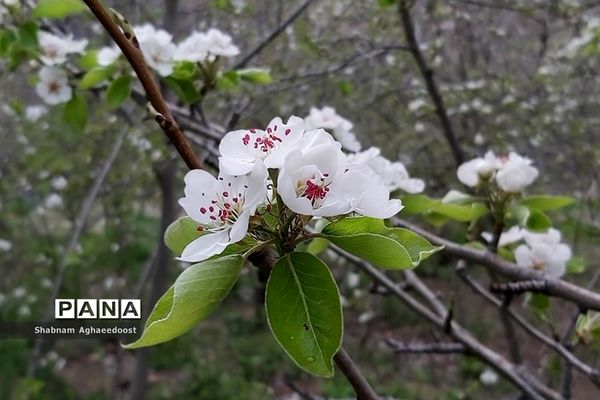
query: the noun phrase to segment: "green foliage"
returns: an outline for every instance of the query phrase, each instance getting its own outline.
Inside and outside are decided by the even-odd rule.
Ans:
[[[88,116],[88,106],[85,97],[78,93],[74,93],[73,97],[65,105],[63,115],[64,120],[70,128],[79,133],[83,132],[87,124]]]
[[[552,221],[541,211],[532,207],[528,207],[521,205],[515,204],[509,207],[506,217],[509,221],[512,221],[531,231],[538,232],[544,232],[552,227]]]
[[[216,259],[209,260],[190,266],[178,277],[174,285],[159,299],[146,322],[142,336],[136,341],[123,347],[130,349],[149,346],[165,342],[185,333],[212,312],[230,291],[237,279],[240,271],[244,264],[244,258],[238,255],[232,255]]]
[[[547,211],[554,210],[566,207],[573,204],[575,201],[575,199],[569,197],[563,196],[537,195],[535,196],[530,196],[523,199],[520,202],[521,205],[541,211]]]
[[[174,254],[181,255],[185,247],[194,240],[203,235],[203,233],[197,229],[198,225],[193,219],[188,216],[182,217],[173,222],[165,231],[164,240],[168,248],[172,250]]]
[[[594,311],[588,311],[587,313],[579,316],[576,325],[576,334],[579,338],[584,344],[592,344],[596,347],[600,348],[600,312]]]
[[[133,80],[132,76],[123,76],[116,79],[112,82],[108,88],[106,95],[108,104],[114,108],[118,107],[131,96],[131,88]]]
[[[450,220],[465,222],[476,220],[487,214],[489,209],[483,204],[478,202],[472,201],[465,204],[459,204],[451,202],[443,202],[438,199],[433,199],[423,195],[407,195],[402,198],[404,206],[403,212],[410,214],[422,214],[430,222],[436,225],[441,225]]]
[[[196,87],[193,81],[186,80],[182,79],[178,79],[173,77],[167,77],[162,80],[181,100],[187,104],[192,104],[197,102],[202,99],[202,95]]]
[[[345,218],[327,225],[323,230],[322,236],[346,251],[382,268],[395,269],[403,269],[415,267],[422,261],[443,248],[432,245],[425,239],[413,232],[402,228],[387,228],[383,220],[365,217]]]
[[[40,18],[63,18],[83,11],[87,9],[83,1],[79,0],[39,0],[36,5],[33,11],[33,15]]]
[[[250,83],[257,84],[268,84],[272,82],[272,78],[269,71],[264,69],[254,68],[244,69],[236,70],[235,73],[239,76],[241,80],[246,81]]]
[[[269,324],[274,336],[286,352],[300,367],[317,376],[330,377],[334,372],[332,358],[341,346],[343,326],[339,291],[332,275],[327,266],[314,255],[307,253],[291,253],[278,260],[273,269],[266,288],[266,310]]]
[[[79,83],[79,89],[85,90],[93,88],[101,84],[110,78],[115,72],[115,68],[111,66],[105,67],[97,67],[90,70],[83,76]]]
[[[573,257],[567,262],[566,269],[567,267],[567,272],[573,274],[578,274],[583,273],[586,269],[585,259],[582,257]]]

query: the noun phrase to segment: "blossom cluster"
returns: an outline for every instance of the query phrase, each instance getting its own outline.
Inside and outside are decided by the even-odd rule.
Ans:
[[[155,28],[151,23],[133,27],[139,46],[145,57],[147,64],[161,76],[165,77],[171,75],[177,62],[186,61],[197,63],[214,63],[217,57],[232,57],[239,54],[239,50],[235,45],[231,37],[217,29],[212,28],[205,32],[194,32],[178,44],[173,43],[173,36],[165,30]],[[69,83],[66,65],[69,60],[69,55],[84,53],[88,44],[87,39],[77,40],[70,35],[59,35],[44,31],[40,31],[38,36],[40,53],[39,59],[43,66],[39,72],[39,79],[36,89],[39,96],[49,104],[57,104],[69,101],[72,97],[72,89]],[[96,59],[98,65],[104,67],[114,64],[121,56],[121,50],[114,45],[109,47],[103,47],[97,52]]]
[[[557,229],[551,228],[545,233],[541,233],[531,232],[518,226],[514,226],[501,234],[498,245],[502,247],[517,243],[521,243],[514,250],[515,261],[519,266],[532,269],[546,273],[553,277],[560,278],[566,271],[566,266],[572,255],[570,247],[566,244],[561,242],[561,233]],[[486,240],[491,241],[492,235],[488,233],[482,234]]]
[[[307,129],[303,118],[293,116],[285,123],[279,118],[274,118],[264,130],[256,129],[235,130],[226,134],[219,145],[220,156],[219,161],[220,173],[217,179],[206,171],[194,170],[185,176],[185,196],[179,202],[189,216],[199,224],[199,230],[207,232],[186,246],[181,256],[181,260],[192,262],[200,261],[222,252],[228,245],[242,240],[251,228],[250,218],[262,216],[276,208],[279,213],[291,212],[292,220],[297,217],[306,223],[313,217],[332,217],[353,213],[378,218],[390,218],[403,208],[400,200],[390,199],[390,192],[381,176],[368,165],[356,162],[342,151],[342,145],[323,129]]]
[[[353,131],[353,124],[348,120],[337,113],[335,109],[329,106],[319,108],[312,107],[308,116],[304,119],[305,125],[305,129],[309,130],[316,129],[324,129],[331,133],[336,140],[343,146],[341,147],[351,153],[347,157],[349,164],[358,165],[366,165],[374,171],[383,179],[384,183],[390,192],[400,189],[408,193],[419,193],[424,190],[425,184],[423,180],[410,177],[406,168],[400,161],[392,162],[381,155],[380,149],[373,147],[361,152],[362,147]]]
[[[471,187],[479,186],[479,183],[492,181],[496,183],[499,188],[508,193],[519,193],[534,182],[538,175],[538,170],[531,165],[532,161],[512,151],[507,157],[499,157],[490,151],[481,157],[468,161],[459,166],[457,173],[458,179],[464,184]]]

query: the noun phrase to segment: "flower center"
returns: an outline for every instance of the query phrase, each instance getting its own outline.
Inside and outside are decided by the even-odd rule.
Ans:
[[[258,152],[260,157],[265,157],[270,154],[272,150],[278,146],[278,143],[282,143],[282,137],[278,132],[278,125],[274,125],[273,128],[269,127],[267,129],[262,135],[258,135],[253,139],[248,132],[242,137],[242,141],[245,146],[251,145]],[[288,136],[291,131],[288,127],[283,133],[284,136]],[[255,135],[256,130],[251,128],[249,132]]]
[[[56,81],[51,81],[48,85],[48,91],[52,93],[58,93],[60,88],[60,86],[58,82]]]
[[[298,183],[298,190],[299,196],[304,197],[310,200],[313,207],[318,207],[326,197],[329,191],[328,185],[329,187],[330,182],[326,182],[326,178],[330,175],[328,174],[323,174],[323,177],[317,180],[314,176],[310,179],[308,179],[304,182],[300,181]]]
[[[207,229],[210,230],[218,230],[225,226],[233,225],[237,220],[243,211],[244,198],[241,192],[236,194],[228,191],[225,191],[217,195],[216,199],[211,200],[210,205],[200,208],[201,214],[206,215],[213,223],[199,226],[199,230]]]

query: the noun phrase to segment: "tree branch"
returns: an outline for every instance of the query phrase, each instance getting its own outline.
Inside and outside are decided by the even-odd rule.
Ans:
[[[201,162],[191,148],[171,112],[152,73],[146,64],[143,54],[135,37],[130,37],[122,31],[111,15],[102,4],[100,0],[83,0],[121,50],[135,72],[143,87],[150,103],[157,113],[156,119],[162,129],[179,153],[190,169],[197,169],[201,168]]]
[[[416,225],[395,217],[392,222],[398,226],[409,229],[424,237],[432,243],[438,245],[444,246],[444,252],[459,259],[464,259],[474,263],[479,264],[501,275],[511,279],[535,281],[543,282],[546,290],[546,294],[571,301],[583,308],[600,311],[600,294],[594,292],[576,285],[557,278],[550,277],[534,270],[520,267],[488,251],[484,251],[459,244],[443,238]]]
[[[357,396],[357,400],[379,400],[379,396],[377,395],[361,372],[345,350],[342,347],[334,357],[334,360],[342,372],[353,387]]]
[[[458,142],[450,120],[448,116],[445,104],[435,81],[433,70],[428,65],[422,53],[415,35],[414,26],[410,13],[409,7],[406,0],[399,0],[399,11],[405,36],[411,53],[425,82],[427,91],[434,105],[436,113],[440,122],[442,129],[444,135],[453,155],[455,163],[458,166],[464,162],[464,154]]]

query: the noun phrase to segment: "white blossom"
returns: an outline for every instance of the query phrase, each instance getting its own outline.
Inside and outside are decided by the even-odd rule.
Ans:
[[[279,117],[273,119],[264,131],[258,129],[238,130],[227,133],[221,141],[219,147],[221,156],[219,160],[221,172],[228,175],[242,175],[250,172],[257,162],[261,162],[268,168],[281,168],[287,155],[298,145],[303,136],[304,130],[304,122],[300,117],[291,116],[285,125]]]
[[[103,66],[107,66],[111,65],[118,59],[121,54],[121,50],[118,46],[114,45],[109,47],[104,47],[99,50],[97,54],[97,61],[98,65]]]
[[[498,381],[499,377],[497,373],[491,369],[487,368],[480,374],[479,378],[481,383],[487,386],[495,385]]]
[[[307,132],[308,139],[304,139],[305,144],[301,150],[295,150],[288,154],[279,175],[277,189],[285,204],[293,211],[299,214],[325,217],[346,214],[353,211],[363,215],[379,218],[389,218],[401,210],[402,204],[400,200],[389,200],[389,191],[380,177],[370,167],[363,165],[349,165],[339,143],[335,142],[324,130]]]
[[[478,185],[482,179],[489,179],[498,168],[501,165],[499,160],[491,151],[486,153],[484,157],[475,158],[460,165],[457,171],[457,177],[465,185],[473,187]]]
[[[38,41],[41,54],[40,59],[43,63],[50,66],[61,65],[65,63],[69,54],[78,53],[80,54],[84,52],[88,43],[87,39],[77,40],[73,39],[72,35],[60,36],[44,31],[40,31],[38,34]]]
[[[358,286],[360,282],[360,275],[357,273],[351,272],[346,275],[346,282],[349,288],[353,289],[354,288]]]
[[[514,226],[509,229],[501,233],[498,243],[498,246],[501,247],[517,242],[523,239],[526,231],[518,226]],[[493,239],[493,234],[489,232],[482,232],[482,237],[489,243],[491,243]]]
[[[166,31],[161,29],[157,29],[150,24],[134,27],[135,34],[148,65],[155,70],[162,76],[169,76],[173,71],[173,58],[177,47],[172,43],[172,35]]]
[[[51,185],[54,190],[59,191],[63,190],[67,185],[68,182],[64,176],[58,176],[54,178],[53,178],[51,182]]]
[[[221,176],[217,179],[207,172],[202,170],[192,170],[185,177],[185,197],[180,199],[179,203],[190,217],[199,223],[199,229],[208,232],[193,241],[184,249],[180,259],[189,262],[198,262],[220,253],[230,244],[241,241],[246,235],[249,227],[249,219],[255,212],[258,206],[266,200],[267,188],[267,172],[262,164],[256,164],[249,174],[241,176]]]
[[[372,147],[362,152],[348,155],[347,158],[349,164],[365,165],[371,168],[376,174],[380,176],[383,181],[390,192],[395,190],[400,189],[408,193],[419,193],[423,191],[425,187],[424,181],[420,179],[410,177],[406,168],[401,162],[392,162],[382,156],[378,148]]]
[[[305,119],[305,126],[306,130],[309,130],[321,128],[330,131],[333,135],[342,145],[346,149],[353,152],[357,152],[361,150],[361,145],[352,131],[353,125],[350,121],[340,116],[333,107],[326,106],[320,109],[312,107],[309,114]]]
[[[496,173],[496,182],[500,188],[507,192],[515,193],[523,191],[528,186],[538,177],[538,170],[531,165],[532,161],[513,152],[511,152],[506,160],[503,160],[500,170]]]
[[[30,105],[32,106],[27,106],[25,109],[25,119],[31,122],[37,122],[40,118],[46,114],[47,114],[48,110],[45,106],[41,105]]]
[[[47,103],[53,105],[68,102],[72,97],[72,89],[68,82],[67,74],[64,70],[53,67],[44,66],[40,69],[39,76],[39,81],[36,86],[36,93]]]
[[[11,250],[13,245],[12,246],[12,242],[9,241],[4,239],[0,239],[0,251],[3,252],[7,252]]]
[[[215,28],[211,28],[206,32],[194,32],[179,44],[173,58],[178,61],[183,61],[202,62],[206,60],[212,61],[216,56],[229,57],[233,57],[239,54],[239,49],[233,43],[232,37]]]
[[[561,235],[558,230],[551,228],[545,233],[524,232],[523,237],[526,243],[519,246],[515,249],[515,258],[516,262],[519,266],[533,269],[544,272],[553,277],[560,277],[566,272],[566,264],[572,255],[571,250],[569,246],[561,242]]]

